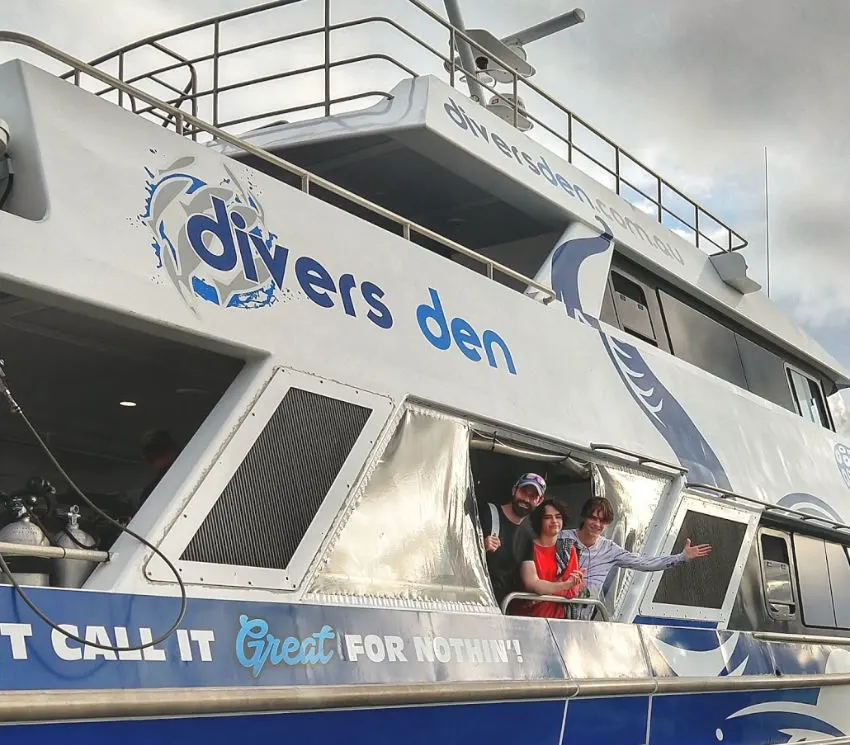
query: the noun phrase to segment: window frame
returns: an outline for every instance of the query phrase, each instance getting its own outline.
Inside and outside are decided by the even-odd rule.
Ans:
[[[292,592],[299,589],[325,537],[332,529],[342,506],[354,490],[375,450],[375,445],[385,430],[396,407],[390,398],[289,368],[277,367],[270,378],[264,381],[237,426],[223,445],[216,460],[196,485],[178,517],[168,530],[159,548],[169,557],[180,557],[222,494],[225,488],[291,388],[296,388],[373,409],[318,509],[309,524],[286,568],[266,568],[171,559],[186,584],[220,586],[250,591],[260,589]],[[175,583],[174,574],[155,553],[143,568],[148,580]]]
[[[820,426],[831,431],[835,431],[835,427],[831,412],[823,386],[822,381],[814,376],[805,372],[798,366],[784,359],[784,364],[786,376],[786,381],[790,390],[795,412],[799,416],[806,421]],[[792,378],[792,372],[804,378],[810,384],[815,384],[822,408],[827,420],[826,423],[813,421],[803,414],[801,405],[796,392]]]
[[[831,631],[837,630],[834,608],[834,601],[826,547],[827,540],[821,536],[795,531],[792,535],[792,542],[794,549],[795,564],[797,568],[796,579],[799,588],[800,606],[800,621],[804,628]],[[801,581],[799,569],[800,565],[797,555],[797,539],[798,535],[802,539],[806,539],[819,542],[823,548],[824,554],[823,559],[832,612],[833,620],[833,625],[814,624],[807,620],[806,615],[805,588],[806,584]]]
[[[656,289],[628,275],[624,272],[612,267],[609,272],[609,278],[612,301],[620,330],[645,342],[654,346],[659,346],[659,332],[656,328],[658,320],[653,318],[653,312],[650,303],[650,298],[657,293]],[[646,316],[652,334],[651,338],[625,328],[622,316],[620,312],[621,307],[618,295],[628,298],[646,310]],[[643,303],[616,288],[615,283],[617,278],[635,286],[643,298]],[[660,319],[663,327],[664,322]]]
[[[791,533],[761,525],[758,530],[756,538],[762,593],[765,609],[769,617],[778,621],[785,621],[798,620],[802,623],[801,603],[798,585],[798,578],[796,564],[796,557]],[[771,609],[767,593],[767,585],[764,570],[764,554],[761,540],[764,535],[781,539],[785,543],[789,564],[794,611],[790,615],[777,613]]]
[[[761,510],[752,505],[742,504],[722,503],[690,491],[684,491],[664,538],[654,555],[667,555],[672,551],[687,513],[691,511],[746,524],[746,527],[721,608],[708,608],[700,606],[686,606],[656,602],[654,599],[663,575],[663,571],[649,573],[639,611],[640,616],[675,620],[688,619],[720,624],[728,619],[735,601],[753,541],[759,526]],[[676,571],[674,567],[664,571]]]

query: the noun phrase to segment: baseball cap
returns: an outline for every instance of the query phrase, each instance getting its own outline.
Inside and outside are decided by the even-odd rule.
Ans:
[[[526,485],[533,485],[536,489],[539,496],[543,496],[546,490],[546,482],[542,477],[534,473],[526,473],[519,478],[513,488],[520,488]]]

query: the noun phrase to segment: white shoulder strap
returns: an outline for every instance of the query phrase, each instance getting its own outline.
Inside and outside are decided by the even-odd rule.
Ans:
[[[491,515],[491,529],[490,536],[498,536],[500,531],[500,523],[499,510],[496,505],[492,503],[487,503],[490,509]]]

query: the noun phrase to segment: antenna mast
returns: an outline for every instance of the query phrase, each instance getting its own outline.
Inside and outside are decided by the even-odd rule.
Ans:
[[[769,190],[768,167],[768,148],[764,145],[764,172],[765,194],[765,212],[766,234],[766,287],[767,297],[770,298],[770,248],[769,225]]]
[[[456,37],[456,44],[472,100],[484,105],[485,100],[483,87],[479,84],[476,74],[476,65],[472,49],[469,43],[464,39]],[[466,29],[464,23],[458,0],[444,0],[445,6],[450,23],[459,31],[466,33]]]

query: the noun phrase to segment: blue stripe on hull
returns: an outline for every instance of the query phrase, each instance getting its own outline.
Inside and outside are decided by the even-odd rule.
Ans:
[[[651,725],[648,745],[717,745],[776,745],[789,741],[789,731],[810,733],[810,739],[826,739],[843,733],[826,720],[835,718],[835,700],[824,706],[823,693],[815,689],[799,691],[749,692],[655,696],[651,700],[645,696],[598,699],[574,699],[565,704],[564,700],[430,706],[314,712],[23,725],[8,725],[0,728],[0,740],[21,745],[53,745],[66,739],[88,745],[167,745],[171,743],[213,745],[257,745],[287,743],[294,745],[325,745],[342,742],[353,745],[454,745],[493,742],[502,745],[645,745],[648,714]]]
[[[45,725],[17,725],[0,728],[0,740],[24,745],[57,745],[61,738],[87,745],[170,745],[175,742],[184,745],[325,745],[340,743],[351,745],[465,745],[490,741],[502,745],[558,745],[564,713],[564,701],[539,701],[534,702],[481,704],[429,707],[415,707],[219,717],[70,723]]]
[[[649,697],[643,696],[612,699],[576,699],[569,702],[564,732],[563,745],[601,745],[610,743],[620,745],[644,745],[646,736]]]

